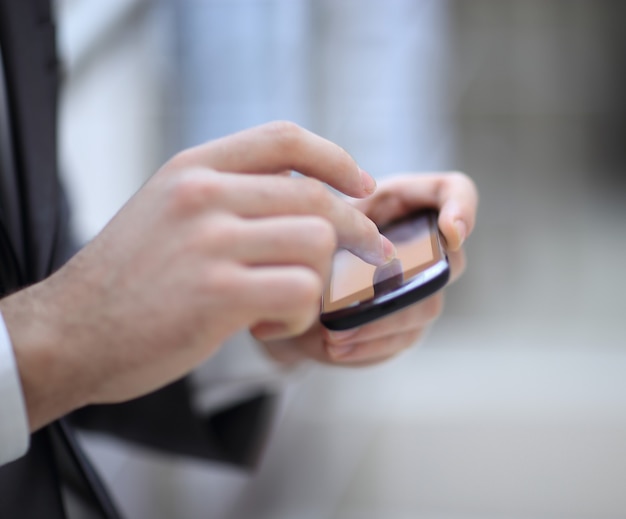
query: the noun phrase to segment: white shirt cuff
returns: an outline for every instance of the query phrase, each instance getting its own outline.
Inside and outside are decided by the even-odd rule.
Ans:
[[[24,455],[28,449],[30,438],[28,420],[18,371],[10,338],[1,314],[0,315],[0,466]]]

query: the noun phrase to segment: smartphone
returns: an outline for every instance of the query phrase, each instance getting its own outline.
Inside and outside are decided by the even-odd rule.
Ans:
[[[335,254],[331,276],[324,292],[320,319],[323,325],[332,330],[344,330],[365,324],[411,305],[431,295],[445,286],[450,276],[449,264],[437,224],[437,212],[428,210],[416,213],[387,225],[380,232],[393,242],[397,250],[397,257],[385,265],[376,267],[362,260],[345,249],[340,249]]]

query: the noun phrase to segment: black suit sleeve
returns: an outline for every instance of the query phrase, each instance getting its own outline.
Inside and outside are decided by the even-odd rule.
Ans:
[[[199,417],[192,409],[190,403],[190,390],[187,380],[183,379],[148,395],[122,404],[90,406],[77,411],[71,415],[71,421],[80,428],[108,433],[129,441],[164,451],[234,464],[247,468],[254,467],[260,456],[272,421],[274,396],[268,393],[262,393],[207,417]]]

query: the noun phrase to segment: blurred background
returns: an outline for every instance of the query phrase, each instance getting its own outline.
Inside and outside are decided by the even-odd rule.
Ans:
[[[74,209],[76,231],[83,241],[91,238],[161,163],[178,149],[273,119],[290,119],[344,146],[364,168],[380,178],[398,171],[464,170],[476,180],[482,196],[477,228],[467,246],[468,268],[463,278],[447,290],[447,310],[422,344],[384,366],[357,370],[312,367],[281,378],[283,397],[279,417],[261,466],[251,475],[218,465],[160,455],[94,436],[84,437],[129,517],[256,519],[566,519],[614,519],[626,517],[626,302],[626,68],[625,3],[618,0],[387,0],[58,0],[59,45],[66,71],[62,108],[62,167]],[[244,338],[232,341],[198,377],[199,385],[217,374],[253,378],[273,369]]]

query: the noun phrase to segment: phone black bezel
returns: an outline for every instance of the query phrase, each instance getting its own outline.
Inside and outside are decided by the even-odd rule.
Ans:
[[[392,291],[352,306],[320,314],[320,322],[328,329],[337,331],[350,329],[383,317],[417,302],[433,294],[445,286],[449,280],[450,272],[448,260],[439,233],[437,225],[437,213],[433,211],[424,212],[422,211],[389,225],[393,225],[412,218],[428,217],[430,231],[436,242],[441,254],[442,259],[429,266],[422,272],[405,284]]]

